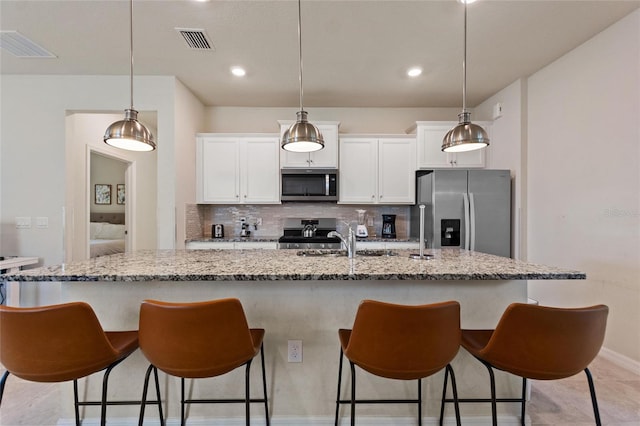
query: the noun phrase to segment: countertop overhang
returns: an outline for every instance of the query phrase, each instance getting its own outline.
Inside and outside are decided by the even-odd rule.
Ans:
[[[586,274],[582,272],[528,263],[512,259],[476,252],[454,249],[428,250],[434,257],[428,260],[418,260],[408,257],[417,250],[394,250],[395,256],[357,256],[353,259],[327,256],[309,257],[298,256],[295,250],[214,250],[146,250],[100,257],[66,264],[25,270],[0,276],[0,281],[39,282],[89,281],[94,282],[175,281],[242,281],[353,280],[458,280],[555,280],[586,279]]]

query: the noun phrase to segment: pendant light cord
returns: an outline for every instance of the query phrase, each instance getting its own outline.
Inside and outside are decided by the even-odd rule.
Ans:
[[[467,112],[466,105],[466,77],[467,79],[466,70],[467,44],[467,3],[468,2],[464,1],[464,31],[463,54],[463,60],[462,64],[463,72],[463,113]]]
[[[302,47],[302,43],[301,20],[301,0],[298,0],[298,30],[299,52],[299,70],[300,100],[299,98],[300,106],[300,111],[303,111],[303,70]]]
[[[130,109],[132,110],[134,109],[133,96],[133,69],[134,65],[133,48],[133,0],[130,0],[130,59]]]

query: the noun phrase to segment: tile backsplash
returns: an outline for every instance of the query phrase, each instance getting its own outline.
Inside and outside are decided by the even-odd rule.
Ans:
[[[398,239],[409,238],[410,206],[360,205],[345,205],[329,203],[284,203],[280,205],[199,205],[191,204],[186,206],[186,238],[190,240],[194,239],[211,238],[211,230],[212,224],[224,224],[225,238],[232,238],[240,236],[241,226],[240,218],[245,217],[250,226],[252,236],[259,238],[279,237],[283,232],[284,218],[336,218],[338,231],[343,232],[347,226],[343,222],[348,222],[355,226],[358,218],[357,209],[367,209],[366,218],[373,218],[373,226],[368,226],[369,236],[373,238],[380,237],[382,226],[382,214],[396,214],[396,233]],[[254,225],[261,217],[263,225],[258,225],[256,230]]]

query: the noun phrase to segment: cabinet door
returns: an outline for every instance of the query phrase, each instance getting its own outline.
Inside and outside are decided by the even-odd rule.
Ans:
[[[379,190],[378,199],[380,204],[415,204],[415,178],[416,162],[415,157],[416,147],[416,143],[415,139],[400,138],[385,138],[379,140],[378,145],[379,154],[378,177],[378,186]]]
[[[318,128],[323,136],[325,144],[324,149],[310,153],[302,153],[290,152],[283,149],[280,150],[280,166],[283,168],[308,168],[312,167],[319,168],[338,168],[338,122],[333,123],[314,123]],[[281,125],[280,134],[280,138],[294,121],[280,121]]]
[[[377,199],[377,168],[378,160],[377,139],[365,138],[350,138],[342,137],[340,142],[339,195],[339,203],[369,204],[376,203]]]
[[[246,138],[243,142],[241,149],[242,166],[240,179],[242,191],[242,203],[265,203],[276,204],[280,203],[280,179],[279,156],[279,140],[275,138]]]
[[[317,125],[323,136],[325,144],[324,148],[321,150],[313,152],[309,154],[310,164],[311,167],[326,168],[338,168],[338,129],[337,125],[318,124],[320,125]]]
[[[239,172],[238,139],[230,137],[208,137],[199,139],[198,178],[200,197],[199,201],[203,203],[238,203],[240,199]]]
[[[426,125],[418,125],[417,129],[418,159],[418,168],[428,169],[429,168],[436,168],[451,167],[451,160],[450,155],[441,151],[442,141],[447,132],[453,128],[458,123],[454,122],[443,122]]]
[[[486,166],[486,155],[489,147],[471,151],[452,154],[452,167],[471,168],[482,168]],[[491,140],[491,127],[490,123],[482,122],[474,123],[480,125],[487,133]]]

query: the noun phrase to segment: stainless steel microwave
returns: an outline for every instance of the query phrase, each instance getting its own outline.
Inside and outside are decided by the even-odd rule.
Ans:
[[[338,173],[337,169],[281,169],[281,201],[338,201]]]

